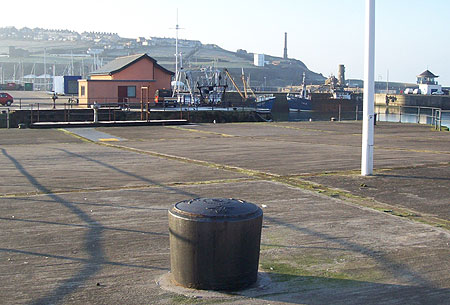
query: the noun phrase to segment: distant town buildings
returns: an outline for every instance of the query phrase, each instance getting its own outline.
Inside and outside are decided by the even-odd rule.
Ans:
[[[175,45],[175,38],[148,37],[150,38],[140,37],[136,39],[121,38],[117,33],[99,32],[84,32],[80,34],[74,31],[64,30],[56,30],[37,28],[32,29],[28,28],[24,28],[18,29],[14,27],[5,27],[0,29],[0,39],[21,40],[48,41],[78,41],[91,42],[97,45],[100,45],[102,49],[111,50],[118,50],[128,48],[155,46],[170,46]],[[201,42],[197,40],[191,40],[179,39],[178,43],[180,47],[195,47],[202,46]]]
[[[14,28],[16,27],[5,27],[0,29],[0,39],[12,39],[33,40],[38,41],[42,40],[49,41],[76,41],[80,39],[81,35],[76,32],[67,30],[56,30],[37,28],[31,29],[26,27],[19,29]]]
[[[117,33],[97,32],[82,32],[80,36],[79,40],[84,41],[89,41],[97,43],[106,43],[117,42],[122,39],[120,37]]]

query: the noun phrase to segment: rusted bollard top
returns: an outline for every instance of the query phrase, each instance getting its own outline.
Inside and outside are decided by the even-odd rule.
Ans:
[[[213,219],[221,218],[229,220],[234,219],[244,219],[256,217],[262,214],[262,210],[254,204],[242,200],[230,198],[196,198],[194,199],[182,201],[175,204],[171,212],[183,216],[193,218],[215,218]]]

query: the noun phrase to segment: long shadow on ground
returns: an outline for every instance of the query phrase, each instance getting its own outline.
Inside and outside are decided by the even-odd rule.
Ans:
[[[251,291],[238,293],[239,294],[267,301],[274,301],[295,304],[317,305],[330,304],[340,304],[344,305],[361,304],[396,304],[400,305],[407,304],[449,304],[450,296],[450,289],[444,289],[411,285],[400,285],[368,282],[351,280],[309,276],[299,276],[272,272],[268,274],[272,280],[272,283],[269,287],[266,292],[257,291],[255,296]]]
[[[103,248],[100,241],[104,229],[102,225],[92,218],[87,214],[70,202],[54,194],[53,194],[25,169],[15,158],[8,154],[6,150],[2,148],[1,149],[2,154],[12,162],[20,173],[25,176],[30,183],[37,188],[40,192],[47,193],[52,200],[62,205],[68,209],[85,223],[88,225],[88,230],[85,235],[84,240],[84,249],[90,258],[85,261],[84,266],[78,273],[62,282],[59,286],[46,296],[32,302],[33,305],[42,304],[51,304],[60,302],[65,296],[75,291],[80,285],[88,280],[92,276],[101,270],[102,266],[106,261]]]
[[[0,148],[3,155],[10,160],[21,174],[35,187],[41,192],[46,194],[53,201],[67,208],[72,213],[85,223],[84,227],[88,229],[83,240],[83,247],[89,257],[85,259],[80,259],[43,253],[32,252],[20,250],[0,248],[0,252],[20,253],[30,255],[52,257],[67,260],[81,261],[85,265],[75,275],[63,281],[52,291],[45,296],[33,301],[31,305],[46,304],[53,304],[61,302],[66,296],[72,293],[76,290],[90,278],[99,272],[104,265],[111,265],[132,267],[156,269],[167,270],[164,268],[159,268],[144,266],[131,265],[114,262],[110,262],[106,259],[101,242],[102,238],[102,233],[106,230],[111,229],[105,227],[87,214],[73,203],[66,200],[56,194],[52,194],[50,190],[44,186],[23,167],[20,162],[12,156],[4,149]]]

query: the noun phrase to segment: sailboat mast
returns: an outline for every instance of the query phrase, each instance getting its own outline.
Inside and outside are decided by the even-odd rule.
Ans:
[[[73,56],[73,52],[71,49],[71,74],[73,77],[74,73],[74,63]]]
[[[46,66],[46,48],[44,48],[44,91],[45,91],[49,90],[47,88],[47,79],[46,75],[47,71]]]

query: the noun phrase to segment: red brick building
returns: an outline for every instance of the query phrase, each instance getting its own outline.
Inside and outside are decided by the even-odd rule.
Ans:
[[[170,89],[171,83],[171,79],[174,73],[157,64],[156,60],[146,54],[138,54],[129,56],[121,57],[115,59],[98,70],[91,73],[89,79],[78,80],[79,90],[79,105],[90,106],[96,102],[101,105],[115,105],[127,103],[140,103],[141,99],[142,89],[144,87],[149,89],[144,89],[144,99],[147,95],[153,100],[156,89]]]

